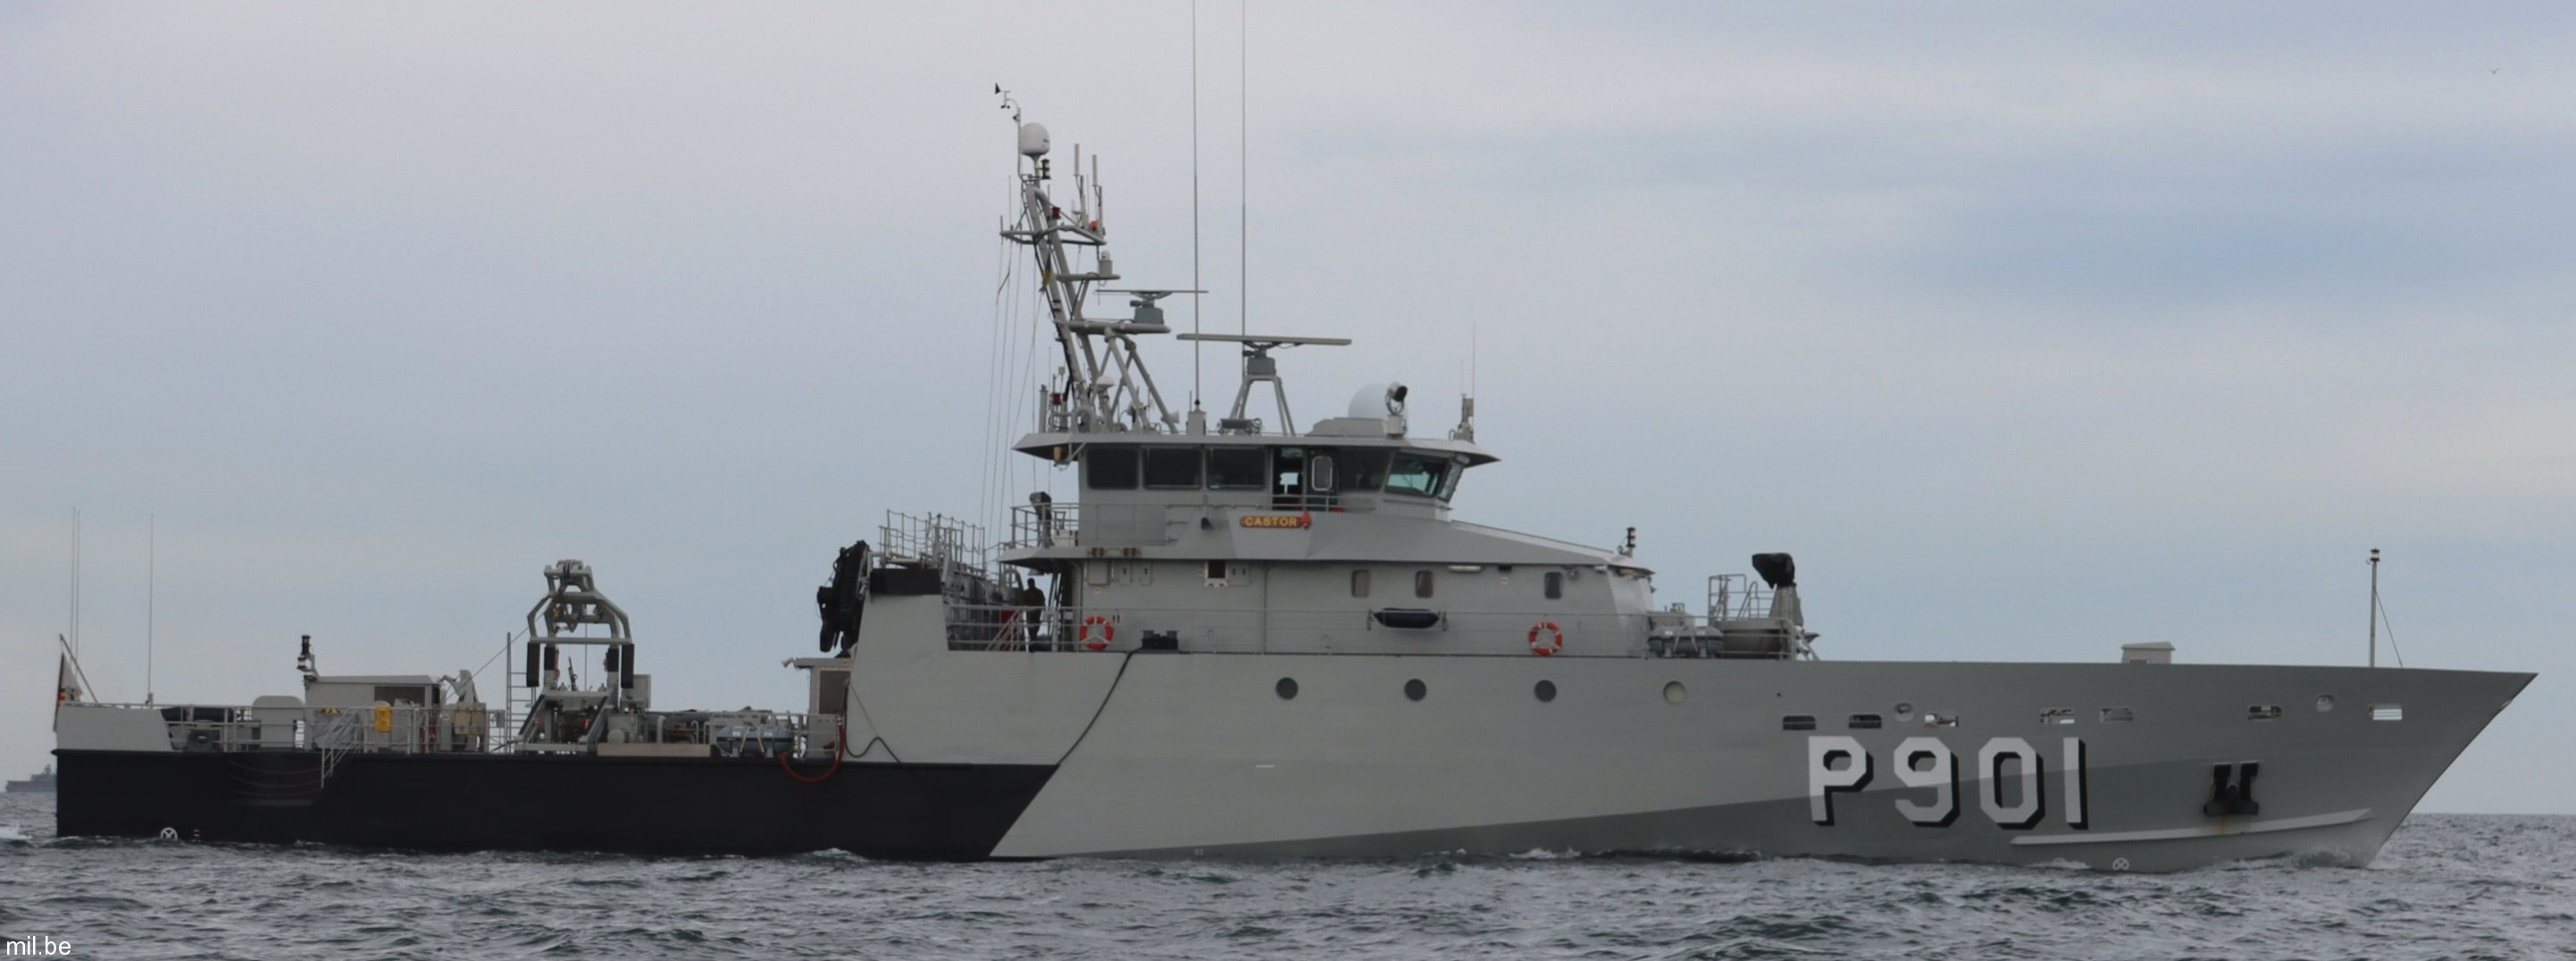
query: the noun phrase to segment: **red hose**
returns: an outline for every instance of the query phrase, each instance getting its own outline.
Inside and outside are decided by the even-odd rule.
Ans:
[[[787,752],[778,755],[782,769],[792,778],[801,783],[818,784],[828,780],[837,772],[841,765],[843,752],[841,746],[846,737],[846,721],[840,727],[835,741],[832,745],[833,758],[830,767],[821,775],[810,777],[801,774],[792,767]]]

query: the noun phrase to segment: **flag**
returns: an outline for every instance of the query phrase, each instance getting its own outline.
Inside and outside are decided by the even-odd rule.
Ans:
[[[80,700],[82,692],[77,681],[68,655],[60,655],[58,674],[57,704]]]

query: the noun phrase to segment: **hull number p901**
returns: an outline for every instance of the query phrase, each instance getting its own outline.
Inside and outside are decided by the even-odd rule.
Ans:
[[[2023,737],[1996,737],[1988,740],[1975,754],[1976,805],[1997,826],[2014,830],[2034,828],[2047,816],[2046,765],[2039,750]],[[1903,739],[1888,756],[1888,769],[1904,789],[1892,800],[1895,812],[1920,827],[1946,827],[1956,822],[1964,807],[1961,792],[1961,758],[1939,737],[1920,736]],[[1878,766],[1867,748],[1851,736],[1810,736],[1807,745],[1807,770],[1811,820],[1818,825],[1836,825],[1836,795],[1863,791],[1878,776]],[[2060,776],[2063,819],[2069,828],[2082,829],[2088,826],[2086,747],[2081,738],[2065,737],[2062,744]]]

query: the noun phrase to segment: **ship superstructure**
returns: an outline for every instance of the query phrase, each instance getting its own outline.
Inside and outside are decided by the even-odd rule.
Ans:
[[[1010,447],[1065,471],[1073,496],[1032,492],[994,535],[952,517],[892,514],[873,539],[842,548],[818,597],[820,655],[789,661],[808,678],[803,711],[660,710],[627,619],[578,560],[553,564],[499,705],[483,704],[471,676],[323,677],[304,656],[305,693],[237,707],[63,704],[61,832],[322,841],[419,847],[764,852],[841,848],[878,857],[1379,856],[1439,851],[1664,851],[2083,864],[2158,871],[2228,859],[2298,854],[2367,861],[2444,768],[2532,676],[2426,670],[2178,665],[2149,648],[2103,664],[1866,663],[1818,659],[1789,554],[1754,554],[1755,574],[1710,577],[1701,606],[1659,605],[1631,538],[1606,549],[1471,523],[1451,513],[1468,474],[1499,460],[1476,441],[1472,398],[1447,431],[1418,432],[1407,386],[1375,383],[1300,429],[1278,366],[1283,351],[1350,343],[1313,335],[1173,334],[1161,302],[1189,291],[1118,286],[1096,176],[1055,177],[1049,133],[1015,112],[1019,210],[1003,236],[1029,250],[1063,366],[1029,398],[1032,429]],[[1242,377],[1224,413],[1172,409],[1140,346],[1166,334],[1239,351]],[[616,804],[566,809],[567,796],[616,797]]]

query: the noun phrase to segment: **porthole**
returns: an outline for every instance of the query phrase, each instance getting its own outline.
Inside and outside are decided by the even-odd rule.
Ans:
[[[1419,702],[1427,696],[1427,687],[1421,679],[1411,679],[1406,682],[1403,689],[1405,697],[1409,700]]]
[[[2320,695],[2314,702],[2315,710],[2319,712],[2329,712],[2334,709],[2336,702],[2334,697],[2330,695]]]
[[[1537,700],[1541,702],[1551,702],[1557,697],[1557,687],[1550,680],[1540,680],[1534,685],[1533,692]]]
[[[1293,700],[1299,692],[1299,685],[1293,678],[1283,677],[1277,681],[1274,689],[1278,697],[1283,700]]]
[[[1682,704],[1687,699],[1687,690],[1681,682],[1675,681],[1666,683],[1663,689],[1663,697],[1669,704]]]

